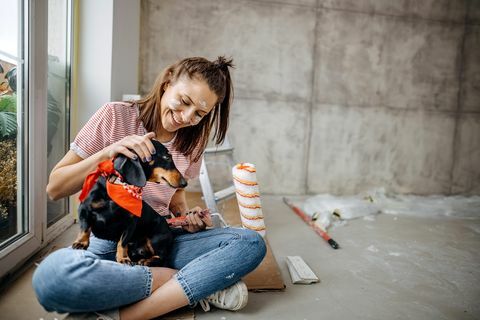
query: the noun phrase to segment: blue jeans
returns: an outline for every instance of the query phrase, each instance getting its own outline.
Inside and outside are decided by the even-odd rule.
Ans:
[[[33,276],[32,283],[39,302],[47,311],[66,312],[84,312],[106,310],[130,304],[148,297],[152,292],[152,274],[150,268],[145,266],[128,266],[115,262],[116,243],[91,236],[89,250],[77,250],[70,248],[63,248],[52,253],[39,265]],[[174,276],[183,289],[190,305],[211,294],[234,284],[258,266],[266,254],[266,246],[262,237],[257,233],[248,229],[232,228],[217,228],[191,234],[181,230],[176,230],[172,249],[167,266],[180,271]]]

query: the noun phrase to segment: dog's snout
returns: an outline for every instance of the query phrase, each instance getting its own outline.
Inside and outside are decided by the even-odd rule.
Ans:
[[[182,175],[179,182],[180,189],[181,188],[185,188],[188,184],[186,180]]]

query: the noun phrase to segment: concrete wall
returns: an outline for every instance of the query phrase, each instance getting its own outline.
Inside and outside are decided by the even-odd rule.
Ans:
[[[177,1],[143,0],[141,10],[140,93],[148,91],[158,73],[169,64],[186,56],[204,56],[211,59],[223,54],[233,57],[237,67],[234,72],[235,98],[229,135],[236,148],[236,160],[256,163],[262,192],[289,194],[318,193],[352,194],[374,187],[383,187],[392,192],[423,194],[480,194],[480,1],[459,0],[397,1],[375,0],[299,0],[267,1],[227,0]]]

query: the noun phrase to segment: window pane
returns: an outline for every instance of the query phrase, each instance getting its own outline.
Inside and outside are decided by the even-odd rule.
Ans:
[[[1,0],[0,5],[3,14],[0,20],[0,246],[4,246],[7,239],[26,232],[27,218],[23,213],[23,203],[25,194],[22,190],[26,190],[26,186],[23,182],[23,153],[22,146],[24,145],[23,118],[25,107],[22,99],[24,87],[22,77],[24,66],[23,56],[17,55],[23,52],[23,34],[19,33],[20,27],[23,23],[22,19],[23,15],[21,2],[17,0]]]
[[[67,143],[69,138],[68,115],[70,100],[70,96],[69,92],[70,88],[70,52],[69,48],[70,44],[69,27],[70,20],[69,9],[70,1],[58,0],[48,0],[48,112],[47,119],[48,123],[47,138],[47,152],[48,158],[47,169],[49,174],[57,162],[63,157],[67,150]],[[47,205],[47,226],[51,225],[63,217],[68,213],[68,199],[62,199],[57,201],[48,200]]]

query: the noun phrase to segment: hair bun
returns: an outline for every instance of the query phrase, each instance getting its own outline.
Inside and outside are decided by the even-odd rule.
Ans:
[[[218,58],[213,62],[216,67],[223,71],[228,71],[228,67],[234,68],[233,62],[233,59],[228,59],[224,56],[218,56]]]

